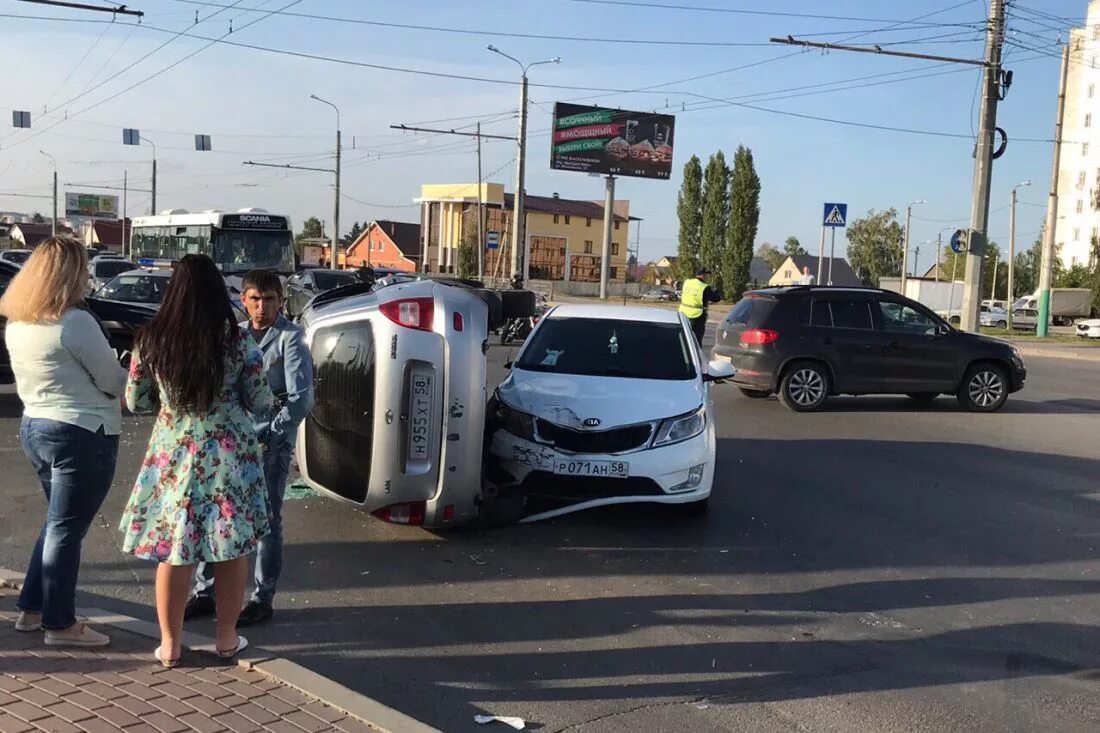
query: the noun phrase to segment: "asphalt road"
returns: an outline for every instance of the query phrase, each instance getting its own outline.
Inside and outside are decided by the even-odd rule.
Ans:
[[[544,731],[1094,731],[1100,729],[1100,449],[1100,364],[1031,358],[1029,386],[996,415],[962,414],[952,398],[918,410],[904,398],[837,398],[820,414],[795,415],[772,400],[747,400],[730,386],[718,386],[719,467],[711,514],[691,519],[665,508],[620,507],[578,514],[535,525],[442,534],[386,525],[318,496],[286,503],[287,560],[273,624],[249,632],[250,639],[447,731],[472,731],[474,713],[517,715]],[[152,567],[121,555],[116,525],[148,435],[149,419],[128,418],[115,487],[85,544],[81,601],[152,619]],[[0,459],[6,486],[1,510],[0,567],[23,568],[42,515],[42,499],[16,441],[19,403],[9,390],[0,392]],[[491,351],[498,376],[510,349]]]

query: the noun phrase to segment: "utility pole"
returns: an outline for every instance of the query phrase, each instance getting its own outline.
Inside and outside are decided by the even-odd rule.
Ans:
[[[333,228],[330,243],[330,269],[339,270],[339,229],[340,195],[341,144],[340,110],[335,104],[316,95],[311,93],[310,98],[332,107],[335,111],[337,120],[336,133],[335,167],[334,171],[335,177]]]
[[[908,254],[910,245],[911,211],[913,206],[926,203],[925,199],[920,199],[909,204],[906,209],[906,216],[902,257],[901,286],[901,294],[907,297],[908,263]]]
[[[151,192],[151,215],[156,215],[157,211],[157,204],[156,200],[157,192],[157,156],[155,144],[149,139],[143,136],[139,136],[139,140],[149,143],[153,150],[152,167]]]
[[[1000,98],[1001,54],[1004,39],[1005,9],[1004,0],[990,0],[982,97],[975,155],[970,228],[978,242],[971,242],[966,261],[964,289],[960,325],[963,331],[977,332],[979,328],[979,308],[981,297],[982,267],[987,238],[993,155],[993,144],[996,125],[997,106]]]
[[[58,210],[58,175],[56,158],[52,155],[39,149],[40,154],[50,158],[53,164],[52,191],[52,197],[53,207],[51,225],[51,236],[56,236],[57,232]]]
[[[521,81],[516,166],[516,189],[514,194],[512,252],[512,278],[519,276],[525,283],[527,279],[528,271],[525,254],[526,229],[525,214],[525,154],[527,127],[528,87],[527,72],[531,66],[561,62],[560,57],[531,63],[525,65],[517,59],[501,51],[491,44],[486,49],[513,61],[521,68]]]
[[[1011,189],[1010,206],[1009,233],[1009,250],[1007,268],[1006,321],[1010,331],[1012,327],[1012,306],[1015,299],[1014,292],[1015,239],[1015,233],[1017,193],[1018,188],[1031,185],[1031,181],[1027,180],[1016,185]]]
[[[478,219],[477,227],[478,235],[478,276],[479,280],[483,278],[485,248],[484,235],[482,164],[481,124],[479,120],[477,124],[477,158],[478,180],[478,207],[477,211]]]
[[[1047,336],[1050,307],[1050,295],[1057,220],[1058,196],[1058,179],[1059,175],[1065,104],[1065,91],[1067,80],[1070,56],[1070,50],[1068,42],[1063,49],[1056,122],[1050,191],[1048,198],[1046,222],[1043,239],[1039,287],[1040,292],[1038,320],[1036,328],[1036,335],[1042,337]]]
[[[991,283],[991,288],[990,301],[994,300],[996,296],[996,280],[998,268],[998,264],[996,255],[995,253],[993,260]]]
[[[613,224],[614,219],[615,177],[609,174],[605,179],[605,192],[602,253],[601,260],[600,299],[605,301],[608,297],[608,291],[610,267]]]
[[[128,190],[128,171],[124,169],[123,188],[122,221],[122,235],[121,250],[123,255],[132,259],[133,254],[132,245],[129,241],[127,235],[127,224]]]

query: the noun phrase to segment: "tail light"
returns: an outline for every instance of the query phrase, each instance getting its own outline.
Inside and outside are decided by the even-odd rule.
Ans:
[[[380,311],[393,322],[399,325],[417,330],[428,331],[432,330],[434,312],[434,299],[429,297],[396,300],[383,303],[379,307]]]
[[[777,331],[765,329],[748,329],[740,335],[740,345],[763,345],[772,343],[778,340],[779,334]]]
[[[384,521],[399,524],[404,524],[414,526],[420,526],[424,523],[426,511],[426,502],[411,502],[413,503],[397,504],[382,508],[374,512],[374,516]]]
[[[463,317],[461,313],[456,311],[453,315],[453,329],[457,332],[463,331],[464,326]]]

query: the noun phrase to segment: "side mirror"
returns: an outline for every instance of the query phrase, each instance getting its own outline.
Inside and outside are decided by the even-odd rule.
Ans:
[[[707,373],[704,377],[704,382],[716,382],[731,378],[735,375],[736,371],[731,363],[725,360],[710,360],[707,366]]]

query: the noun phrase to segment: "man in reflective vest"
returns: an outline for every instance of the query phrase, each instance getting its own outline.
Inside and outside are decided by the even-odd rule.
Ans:
[[[721,298],[721,294],[705,282],[710,273],[707,268],[700,268],[697,272],[695,277],[687,280],[683,283],[680,310],[689,320],[694,334],[700,344],[704,335],[707,319],[707,307],[709,303],[718,302]]]

